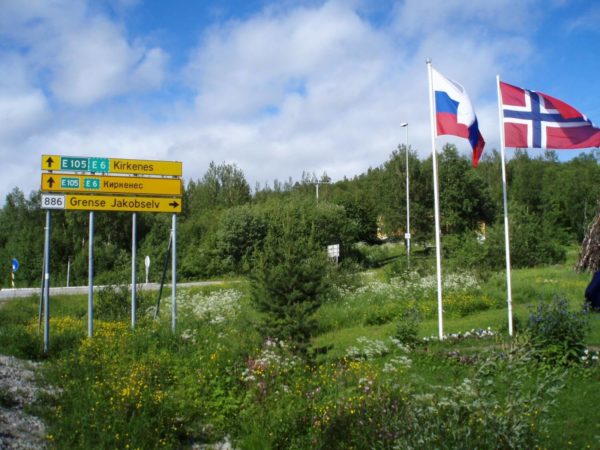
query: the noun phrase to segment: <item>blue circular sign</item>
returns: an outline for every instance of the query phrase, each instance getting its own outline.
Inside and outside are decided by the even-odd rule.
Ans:
[[[13,258],[12,261],[12,271],[15,272],[17,271],[19,267],[19,263],[17,259],[15,258]]]

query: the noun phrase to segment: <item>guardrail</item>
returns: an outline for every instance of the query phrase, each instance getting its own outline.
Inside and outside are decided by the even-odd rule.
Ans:
[[[0,289],[0,301],[4,301],[14,299],[40,295],[40,287],[36,288],[14,288]],[[88,294],[88,286],[74,286],[72,287],[50,287],[50,295],[67,295]],[[206,281],[179,283],[176,285],[183,288],[187,287],[223,284],[225,281]],[[155,290],[159,290],[160,284],[158,283],[140,283],[137,285],[140,289]],[[107,287],[107,285],[101,285],[99,286],[94,286],[94,292]],[[169,289],[171,285],[169,284],[165,284],[164,288]],[[126,286],[131,287],[131,285]]]

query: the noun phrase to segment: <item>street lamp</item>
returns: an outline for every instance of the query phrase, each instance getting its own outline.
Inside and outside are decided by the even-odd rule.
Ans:
[[[316,180],[309,183],[315,184],[316,188],[316,201],[318,205],[319,199],[319,185],[322,184],[329,184],[329,181],[322,181]]]
[[[406,165],[405,163],[406,171],[406,230],[405,234],[407,257],[407,262],[408,268],[410,265],[410,240],[411,236],[410,231],[410,208],[409,185],[409,162],[408,139],[408,123],[405,122],[400,124],[400,128],[401,127],[406,129],[406,143],[405,147]]]

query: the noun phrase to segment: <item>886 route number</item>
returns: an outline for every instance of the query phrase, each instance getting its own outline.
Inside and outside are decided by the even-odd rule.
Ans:
[[[65,205],[66,203],[64,195],[53,195],[43,194],[41,198],[41,209],[65,209]]]

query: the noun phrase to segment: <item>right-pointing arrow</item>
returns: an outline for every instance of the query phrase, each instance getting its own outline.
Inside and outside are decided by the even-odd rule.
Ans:
[[[176,201],[172,201],[174,202],[169,203],[169,206],[172,206],[173,208],[177,208],[179,205]]]

